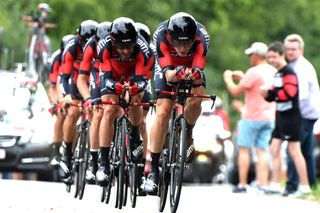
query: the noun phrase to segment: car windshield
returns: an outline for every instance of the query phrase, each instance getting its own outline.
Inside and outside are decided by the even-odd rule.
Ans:
[[[0,92],[1,90],[0,99],[0,109],[5,110],[8,112],[15,112],[23,110],[28,108],[28,106],[31,95],[28,89],[26,88],[21,88],[15,79],[10,76],[0,76]]]

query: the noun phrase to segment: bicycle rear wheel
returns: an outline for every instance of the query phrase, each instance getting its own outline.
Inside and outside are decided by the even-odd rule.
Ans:
[[[74,157],[74,161],[72,175],[74,177],[75,183],[74,181],[75,188],[74,197],[77,198],[79,193],[80,187],[80,182],[79,165],[81,153],[81,145],[83,142],[85,136],[84,134],[84,130],[82,126],[82,124],[80,124],[77,129],[77,142],[75,146]]]
[[[89,135],[90,124],[87,120],[86,123],[84,125],[83,138],[81,142],[80,150],[79,169],[79,187],[78,198],[81,200],[83,197],[86,183],[85,176],[88,165],[90,154],[90,133]]]
[[[174,136],[173,146],[171,152],[172,158],[172,162],[170,178],[170,199],[171,213],[175,213],[178,207],[179,202],[180,198],[183,178],[185,164],[186,152],[185,144],[186,140],[186,122],[184,118],[180,118],[175,124],[175,127],[173,132]]]
[[[110,176],[110,180],[107,186],[103,188],[105,188],[105,203],[108,204],[110,200],[111,190],[113,183],[114,185],[115,170],[113,169],[112,168]]]

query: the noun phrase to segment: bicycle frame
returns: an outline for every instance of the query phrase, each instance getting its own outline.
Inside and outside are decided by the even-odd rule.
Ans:
[[[163,168],[161,172],[160,179],[164,183],[160,183],[160,201],[159,210],[161,213],[164,209],[166,200],[168,186],[170,183],[170,198],[171,212],[176,212],[179,203],[182,185],[182,180],[186,163],[186,134],[187,130],[186,125],[186,120],[184,116],[185,110],[185,105],[188,97],[197,98],[209,98],[214,102],[216,95],[194,94],[191,93],[192,87],[192,81],[187,81],[181,80],[176,88],[176,91],[164,91],[156,90],[156,94],[160,94],[169,95],[173,96],[174,100],[174,105],[171,114],[171,118],[169,122],[168,132],[169,136],[167,139],[167,151],[164,151],[163,160],[168,162],[162,163]]]
[[[136,175],[137,167],[142,165],[133,162],[131,158],[131,154],[132,152],[130,143],[131,143],[130,137],[131,127],[132,126],[129,117],[129,107],[135,106],[139,107],[144,106],[153,106],[153,103],[132,102],[130,96],[127,101],[125,98],[125,93],[119,96],[119,101],[101,101],[101,105],[113,105],[120,106],[121,110],[121,115],[116,121],[115,137],[114,138],[113,150],[111,151],[115,162],[111,162],[114,167],[118,169],[116,206],[115,207],[120,209],[126,205],[127,193],[127,186],[128,177],[126,173],[129,168],[129,178],[131,193],[131,200],[132,206],[134,209],[136,202],[136,195],[137,191],[136,180],[137,182]],[[126,188],[123,187],[126,183]],[[107,202],[109,199],[107,196]]]
[[[28,49],[28,71],[31,76],[36,76],[37,80],[43,82],[45,81],[46,76],[45,72],[45,68],[47,65],[48,58],[51,54],[51,47],[50,40],[46,34],[45,31],[47,25],[44,23],[40,23],[39,21],[37,22],[32,22],[32,29],[33,27],[32,33],[30,37]]]

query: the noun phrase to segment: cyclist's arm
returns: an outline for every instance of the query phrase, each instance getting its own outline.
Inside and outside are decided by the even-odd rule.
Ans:
[[[80,69],[78,78],[77,82],[77,86],[81,95],[84,99],[85,100],[89,98],[90,98],[90,93],[88,84],[90,76],[91,66],[92,68],[92,62],[94,55],[94,50],[93,50],[91,45],[87,45],[85,49],[83,54],[83,58],[80,65]]]
[[[56,28],[57,26],[57,24],[51,23],[46,23],[45,26],[45,28]]]
[[[63,57],[61,80],[61,84],[60,82],[61,87],[61,91],[64,96],[68,95],[70,93],[69,88],[69,84],[68,82],[72,73],[73,65],[75,60],[74,58],[68,50]]]
[[[136,83],[138,87],[138,91],[139,93],[144,91],[147,85],[147,77],[150,71],[154,65],[154,57],[151,53],[151,55],[144,55],[141,51],[137,56],[137,60],[135,70],[133,77],[132,75],[134,83]]]
[[[49,98],[51,103],[57,103],[58,98],[57,81],[58,76],[60,68],[60,64],[59,60],[54,60],[52,65],[51,67],[51,71],[49,75],[49,85],[48,92]]]
[[[105,80],[105,85],[106,89],[114,93],[116,93],[116,85],[117,81],[115,80],[114,79],[111,62],[110,52],[109,52],[108,48],[103,48],[99,53],[98,51],[99,58],[101,62],[100,65],[101,74],[101,78],[104,78]]]

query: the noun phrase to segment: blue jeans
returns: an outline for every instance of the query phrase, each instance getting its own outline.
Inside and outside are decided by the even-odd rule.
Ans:
[[[301,124],[300,135],[301,150],[306,162],[308,177],[309,182],[310,186],[314,186],[316,182],[316,173],[315,160],[313,155],[314,141],[313,130],[313,126],[316,121],[317,120],[311,120],[302,118]],[[286,188],[291,191],[293,191],[297,190],[299,182],[299,180],[294,163],[292,159],[288,153],[288,179],[286,184]]]

